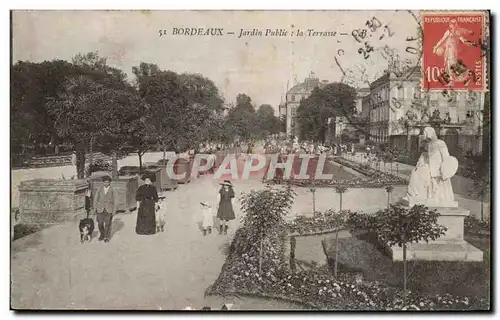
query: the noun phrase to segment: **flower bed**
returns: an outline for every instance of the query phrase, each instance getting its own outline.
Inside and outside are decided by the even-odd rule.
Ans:
[[[469,216],[464,219],[464,230],[466,234],[472,234],[476,235],[480,237],[486,237],[490,236],[491,232],[490,220],[488,220],[482,221],[477,218],[473,216]]]
[[[338,278],[334,278],[327,272],[315,269],[306,271],[293,272],[286,263],[285,252],[285,242],[287,238],[287,228],[299,233],[319,230],[318,226],[324,221],[322,216],[311,218],[301,218],[298,222],[280,225],[267,232],[262,243],[262,251],[259,273],[259,245],[250,237],[251,231],[251,226],[244,226],[237,231],[231,245],[229,254],[218,278],[206,294],[219,294],[223,295],[236,294],[256,296],[300,303],[309,308],[328,310],[459,310],[489,310],[489,301],[483,298],[456,297],[449,295],[440,296],[436,295],[424,296],[414,292],[409,292],[407,298],[407,305],[403,307],[403,291],[379,281],[360,281],[350,274],[342,274]],[[369,223],[369,217],[362,214],[351,214],[351,221],[358,221],[362,225]],[[324,231],[328,226],[328,219]]]
[[[307,179],[302,179],[286,180],[282,183],[295,186],[302,187],[331,188],[342,186],[350,188],[379,188],[384,187],[390,185],[404,185],[407,183],[401,180],[395,181],[395,179],[384,177],[373,177],[369,179],[358,178],[351,180],[316,180],[312,181]],[[270,182],[268,183],[272,184],[275,182]]]
[[[342,180],[298,179],[283,180],[279,181],[275,180],[266,180],[265,183],[270,184],[285,184],[302,187],[332,188],[342,186],[350,188],[379,188],[391,185],[407,185],[408,181],[396,175],[387,173],[368,167],[363,167],[363,165],[341,158],[336,158],[334,161],[344,166],[348,167],[361,173],[368,178],[357,178],[346,180]]]
[[[342,158],[337,158],[339,159],[335,159],[335,162],[350,168],[372,178],[384,178],[388,180],[394,180],[394,184],[407,184],[408,181],[405,179],[393,174],[380,171],[371,167],[367,165],[359,164],[359,163]]]
[[[313,235],[333,232],[337,231],[338,221],[335,217],[336,213],[330,210],[323,213],[317,212],[311,217],[301,216],[297,216],[293,221],[287,222],[286,226],[291,236],[302,235]],[[346,212],[348,215],[349,213],[347,210]]]

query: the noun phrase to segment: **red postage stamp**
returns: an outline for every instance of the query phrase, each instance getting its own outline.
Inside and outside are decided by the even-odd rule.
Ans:
[[[487,13],[482,11],[456,12],[440,11],[442,12],[421,12],[421,19],[423,34],[422,79],[422,89],[425,91],[429,90],[487,91],[486,62],[486,54],[488,46],[486,42],[487,24]]]

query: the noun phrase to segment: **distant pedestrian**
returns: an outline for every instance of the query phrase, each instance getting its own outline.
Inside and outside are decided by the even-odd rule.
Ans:
[[[155,209],[159,209],[157,205],[159,199],[156,187],[151,183],[155,182],[155,176],[151,174],[145,174],[141,177],[145,184],[139,187],[136,193],[136,198],[138,211],[137,218],[136,229],[136,233],[140,235],[151,235],[156,233],[156,218]]]
[[[225,180],[221,184],[221,188],[218,195],[218,202],[217,217],[220,221],[220,225],[219,234],[227,234],[228,228],[228,221],[235,219],[235,216],[233,207],[233,203],[235,195],[232,184],[229,180]]]
[[[208,232],[209,235],[212,231],[213,223],[213,212],[212,207],[208,202],[204,201],[200,202],[201,206],[201,223],[204,237]]]
[[[104,240],[106,243],[110,241],[111,233],[111,228],[113,216],[116,214],[117,202],[117,192],[111,185],[111,180],[112,180],[110,176],[103,176],[103,184],[97,191],[94,200],[93,206],[96,213],[98,225],[100,236],[98,240],[100,241]]]

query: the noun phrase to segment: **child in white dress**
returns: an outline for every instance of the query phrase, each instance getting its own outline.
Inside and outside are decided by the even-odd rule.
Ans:
[[[165,221],[165,215],[166,207],[164,202],[165,196],[163,195],[159,195],[158,200],[159,198],[158,203],[155,211],[156,225],[157,232],[162,232],[164,231]]]
[[[201,218],[203,233],[204,237],[208,232],[209,234],[212,232],[213,222],[213,213],[212,206],[205,201],[201,202],[200,201],[201,207]]]

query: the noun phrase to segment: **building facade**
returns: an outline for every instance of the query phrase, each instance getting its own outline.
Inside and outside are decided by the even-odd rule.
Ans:
[[[397,78],[392,74],[385,74],[370,84],[370,93],[362,102],[362,114],[369,113],[370,131],[369,139],[379,143],[389,143],[392,136],[405,135],[415,135],[419,133],[417,123],[424,124],[439,118],[443,128],[440,134],[444,135],[456,131],[456,134],[481,136],[482,112],[484,105],[484,93],[474,92],[451,92],[447,93],[437,92],[421,92],[421,72],[417,70],[407,77]]]
[[[328,84],[327,80],[320,81],[312,71],[309,76],[301,83],[295,85],[287,91],[286,96],[285,102],[286,118],[286,133],[289,138],[293,136],[298,137],[299,135],[299,128],[297,122],[297,110],[300,104],[300,101],[310,96],[313,90],[318,87],[321,88]]]
[[[359,88],[355,91],[357,91],[356,102],[356,113],[358,116],[362,116],[363,114],[363,101],[370,93],[370,88],[368,87],[366,88]]]

